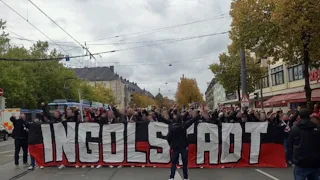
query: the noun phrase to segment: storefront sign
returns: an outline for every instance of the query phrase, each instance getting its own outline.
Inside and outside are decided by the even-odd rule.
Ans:
[[[314,70],[310,72],[310,81],[320,81],[320,68],[315,70]]]

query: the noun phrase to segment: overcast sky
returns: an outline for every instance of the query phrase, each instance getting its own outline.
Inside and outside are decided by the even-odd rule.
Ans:
[[[196,78],[202,94],[207,89],[207,84],[214,76],[208,68],[211,63],[218,62],[218,55],[227,50],[227,46],[230,42],[228,34],[221,34],[180,41],[185,38],[224,32],[230,30],[231,19],[228,14],[230,7],[231,0],[112,0],[31,0],[77,40],[82,44],[86,43],[92,53],[114,50],[122,51],[96,56],[96,62],[86,57],[71,61],[68,65],[77,66],[109,66],[114,65],[116,72],[122,76],[135,82],[141,87],[156,95],[159,88],[164,96],[174,97],[179,79],[183,74],[187,77]],[[61,47],[71,55],[80,55],[84,53],[77,43],[53,23],[27,0],[2,0],[42,31],[54,41],[61,43]],[[42,34],[6,6],[0,2],[1,18],[7,21],[7,29],[23,37],[33,40],[43,40],[51,42]],[[31,42],[12,38],[12,43],[19,45],[30,46]],[[53,44],[52,47],[58,48],[63,54],[67,53]],[[16,38],[19,37],[9,32],[11,37]],[[171,28],[152,30],[170,26]],[[192,22],[202,21],[196,24]]]

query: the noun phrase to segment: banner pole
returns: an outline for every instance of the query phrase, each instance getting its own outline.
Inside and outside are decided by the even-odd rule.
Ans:
[[[81,115],[80,119],[81,117],[81,122],[83,122],[83,107],[82,109],[83,100],[81,98],[81,93],[79,88],[78,91],[80,105],[79,107],[80,109],[80,117]]]

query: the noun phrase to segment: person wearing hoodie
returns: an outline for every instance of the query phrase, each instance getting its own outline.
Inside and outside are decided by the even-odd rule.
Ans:
[[[298,113],[301,119],[299,123],[292,127],[289,135],[288,142],[288,146],[289,154],[292,154],[293,156],[292,162],[295,164],[294,173],[295,180],[306,180],[304,179],[313,180],[318,180],[320,176],[320,140],[319,142],[320,136],[320,129],[318,125],[311,121],[308,110],[303,109]]]
[[[181,154],[183,165],[183,171],[184,179],[187,180],[188,178],[188,146],[187,133],[187,129],[195,122],[200,119],[200,115],[198,113],[195,109],[192,113],[193,118],[187,121],[183,122],[182,116],[178,113],[173,115],[173,124],[170,124],[167,139],[171,149],[173,150],[173,155],[171,158],[171,162],[172,160],[170,179],[168,180],[173,180],[175,175],[176,169],[179,159],[179,155]]]

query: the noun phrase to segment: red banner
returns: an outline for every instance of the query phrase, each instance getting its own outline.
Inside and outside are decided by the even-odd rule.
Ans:
[[[29,145],[29,149],[31,154],[36,160],[39,166],[56,166],[60,165],[71,166],[90,166],[94,165],[113,166],[143,166],[170,167],[170,149],[165,137],[168,132],[168,125],[163,123],[153,122],[143,122],[139,123],[130,123],[106,125],[101,126],[96,123],[67,123],[41,124],[42,136],[34,145]],[[220,126],[206,123],[200,123],[192,126],[188,129],[189,151],[189,168],[203,167],[207,168],[226,167],[286,167],[285,152],[281,136],[284,130],[274,127],[268,126],[268,123],[224,123]]]

